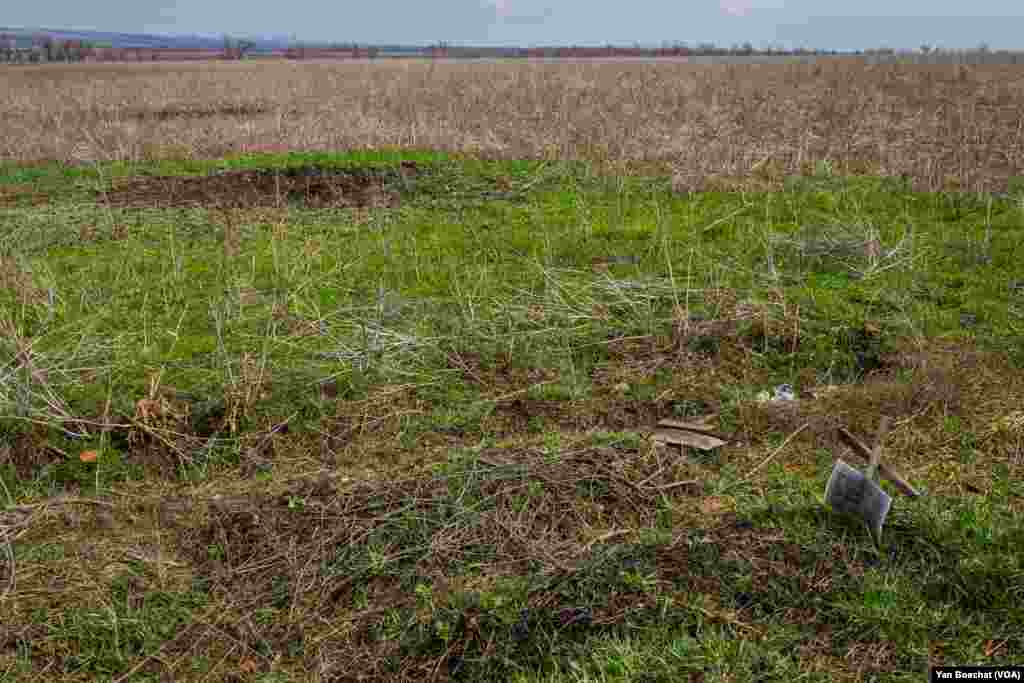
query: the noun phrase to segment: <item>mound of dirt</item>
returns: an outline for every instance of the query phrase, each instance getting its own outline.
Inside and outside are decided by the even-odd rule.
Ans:
[[[397,205],[398,195],[392,185],[401,181],[399,172],[393,170],[353,168],[339,169],[305,166],[285,169],[254,169],[221,171],[205,176],[132,177],[104,193],[97,193],[97,199],[116,207],[138,208],[157,207],[204,207],[227,208],[278,207],[297,204],[311,208],[383,207]]]

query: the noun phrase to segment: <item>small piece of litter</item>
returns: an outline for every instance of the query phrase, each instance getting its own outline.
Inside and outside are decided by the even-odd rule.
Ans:
[[[759,392],[756,398],[760,402],[788,401],[792,401],[796,399],[796,394],[791,384],[782,384],[775,387],[771,394],[766,390]]]

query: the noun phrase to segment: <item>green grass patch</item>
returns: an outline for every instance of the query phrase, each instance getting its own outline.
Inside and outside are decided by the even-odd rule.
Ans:
[[[0,671],[114,679],[127,674],[185,680],[222,677],[228,667],[264,681],[332,677],[354,661],[374,680],[406,680],[439,671],[459,680],[683,680],[691,673],[709,680],[867,680],[873,676],[919,677],[927,664],[1021,661],[1020,481],[1024,438],[1024,225],[1020,203],[1006,197],[914,193],[890,179],[819,176],[791,180],[781,193],[671,193],[669,178],[610,178],[580,163],[481,161],[426,152],[382,151],[59,167],[1,167],[0,277],[0,531],[10,530],[11,558],[0,553],[0,591],[14,566],[13,597],[36,601],[53,571],[65,572],[45,608],[18,611],[17,626],[43,643],[21,636],[0,640]],[[882,413],[895,419],[886,457],[928,493],[920,500],[897,498],[878,552],[858,523],[837,519],[820,500],[834,457],[851,458],[834,436],[841,424],[869,439]],[[730,443],[711,453],[665,452],[646,437],[657,420],[708,417]],[[296,190],[245,206],[227,205],[233,178],[272,179],[278,170]],[[96,543],[145,581],[103,574]],[[795,387],[797,402],[761,401],[783,383]],[[196,193],[208,175],[222,185],[204,204]],[[143,205],[111,199],[132,186]]]

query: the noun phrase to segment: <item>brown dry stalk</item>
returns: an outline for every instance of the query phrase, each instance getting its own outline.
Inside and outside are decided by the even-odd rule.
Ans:
[[[755,474],[772,460],[798,435],[811,425],[809,423],[805,423],[794,431],[771,453],[760,463],[751,470],[742,480],[747,481]]]
[[[223,242],[224,259],[229,261],[237,257],[240,252],[241,240],[237,217],[232,209],[222,209],[224,225]]]

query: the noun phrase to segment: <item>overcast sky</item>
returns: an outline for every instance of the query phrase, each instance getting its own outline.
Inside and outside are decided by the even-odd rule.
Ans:
[[[294,35],[301,39],[391,43],[427,44],[442,40],[457,44],[658,44],[664,41],[713,42],[724,46],[749,41],[758,47],[768,44],[828,48],[917,47],[925,43],[948,47],[975,47],[983,42],[995,48],[1024,48],[1024,0],[974,0],[968,3],[945,0],[552,0],[289,0],[282,2],[242,0],[61,0],[24,2],[5,1],[0,23],[9,26],[93,29],[129,32],[255,35]]]

